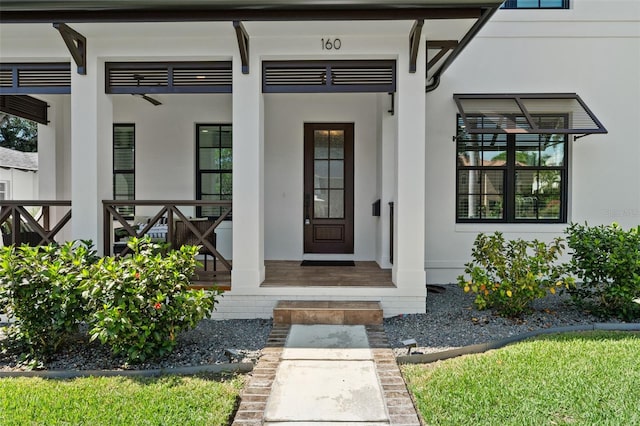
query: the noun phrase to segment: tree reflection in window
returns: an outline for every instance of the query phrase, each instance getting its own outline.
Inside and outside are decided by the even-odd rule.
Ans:
[[[506,133],[482,134],[470,134],[466,132],[460,116],[458,122],[457,153],[457,189],[456,216],[458,222],[566,222],[567,178],[567,150],[566,135],[560,134]],[[545,115],[533,117],[541,127],[550,128],[566,125],[567,116]],[[477,128],[502,130],[495,119],[478,116],[468,118]],[[516,127],[521,118],[513,116],[505,120]]]

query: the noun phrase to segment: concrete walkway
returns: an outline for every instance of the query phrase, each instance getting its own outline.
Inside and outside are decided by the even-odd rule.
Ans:
[[[419,420],[381,326],[345,325],[293,325],[288,328],[273,329],[269,346],[264,351],[242,395],[242,401],[234,421],[235,426],[251,425],[282,426],[305,425],[405,425],[420,426]]]

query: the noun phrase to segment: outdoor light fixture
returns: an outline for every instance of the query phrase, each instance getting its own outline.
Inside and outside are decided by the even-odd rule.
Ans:
[[[417,347],[417,342],[415,339],[412,338],[401,341],[402,345],[408,349],[407,355],[411,355],[411,349]]]
[[[227,358],[228,358],[229,362],[233,362],[234,359],[239,360],[241,359],[242,355],[239,350],[233,349],[225,349],[224,353]]]

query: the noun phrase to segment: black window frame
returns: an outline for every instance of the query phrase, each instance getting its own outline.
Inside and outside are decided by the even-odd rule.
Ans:
[[[501,9],[506,9],[513,10],[522,9],[520,10],[526,9],[535,10],[540,9],[555,10],[559,10],[570,9],[570,0],[562,0],[562,1],[560,6],[544,6],[543,4],[546,0],[538,0],[538,6],[520,6],[519,3],[520,0],[506,0],[501,7]]]
[[[226,174],[230,174],[233,182],[233,168],[224,168],[201,169],[201,143],[200,138],[201,132],[201,128],[206,127],[217,127],[222,135],[222,128],[228,128],[231,133],[231,147],[225,147],[222,146],[222,138],[219,139],[217,147],[208,147],[220,149],[225,148],[230,148],[232,151],[231,166],[233,162],[233,131],[231,123],[196,123],[195,134],[196,143],[195,168],[196,191],[195,196],[196,200],[203,200],[203,182],[202,177],[206,174],[216,174],[221,175]],[[217,220],[225,209],[218,208],[220,214],[207,215],[203,213],[203,206],[196,206],[196,216],[199,218],[207,218],[211,220]],[[221,201],[232,200],[233,192],[233,185],[231,181],[231,187],[229,195],[222,193],[222,189],[218,194],[208,194],[211,195],[218,195]],[[232,220],[232,213],[229,213],[223,220],[228,221]],[[228,197],[224,200],[222,196]]]
[[[135,200],[136,194],[136,128],[135,123],[113,123],[112,148],[113,152],[112,165],[112,180],[113,196],[114,200],[123,200],[123,198],[118,198],[122,195],[117,193],[116,188],[116,175],[121,174],[131,175],[133,179],[133,189],[132,194],[123,194],[131,197],[130,200]],[[116,129],[119,127],[129,127],[133,129],[133,169],[124,169],[116,168],[116,153],[117,151],[115,138],[116,136]],[[135,216],[135,205],[129,206],[119,206],[117,209],[120,214],[127,220],[133,220]]]
[[[456,164],[455,207],[456,223],[472,223],[476,224],[489,223],[539,224],[544,223],[556,223],[567,224],[568,212],[569,187],[568,183],[569,173],[569,141],[573,139],[568,134],[558,134],[563,140],[563,161],[561,166],[516,166],[516,155],[517,149],[516,138],[523,133],[496,133],[495,136],[502,136],[506,142],[506,164],[502,166],[461,166],[459,159],[459,145],[462,138],[461,128],[463,124],[461,116],[457,113],[457,122],[458,136],[456,140],[455,158]],[[517,193],[516,182],[516,175],[518,170],[543,171],[559,171],[561,182],[559,189],[560,195],[559,217],[557,219],[551,218],[516,218],[516,198]],[[473,218],[466,218],[460,217],[460,206],[459,197],[471,194],[460,192],[460,170],[495,171],[503,171],[503,178],[502,185],[503,211],[502,218],[485,218],[481,217]],[[540,114],[533,117],[551,116],[552,114]],[[474,136],[483,137],[482,133]],[[545,134],[536,134],[540,137]],[[489,194],[476,194],[480,196]],[[568,120],[568,114],[564,118]],[[560,114],[553,114],[554,117]]]

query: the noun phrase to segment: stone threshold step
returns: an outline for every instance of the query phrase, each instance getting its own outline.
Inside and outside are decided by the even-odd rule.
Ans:
[[[278,302],[273,311],[274,324],[323,324],[346,325],[378,325],[382,324],[383,318],[383,311],[379,302],[375,301],[310,301],[296,300],[290,301],[284,300]]]

